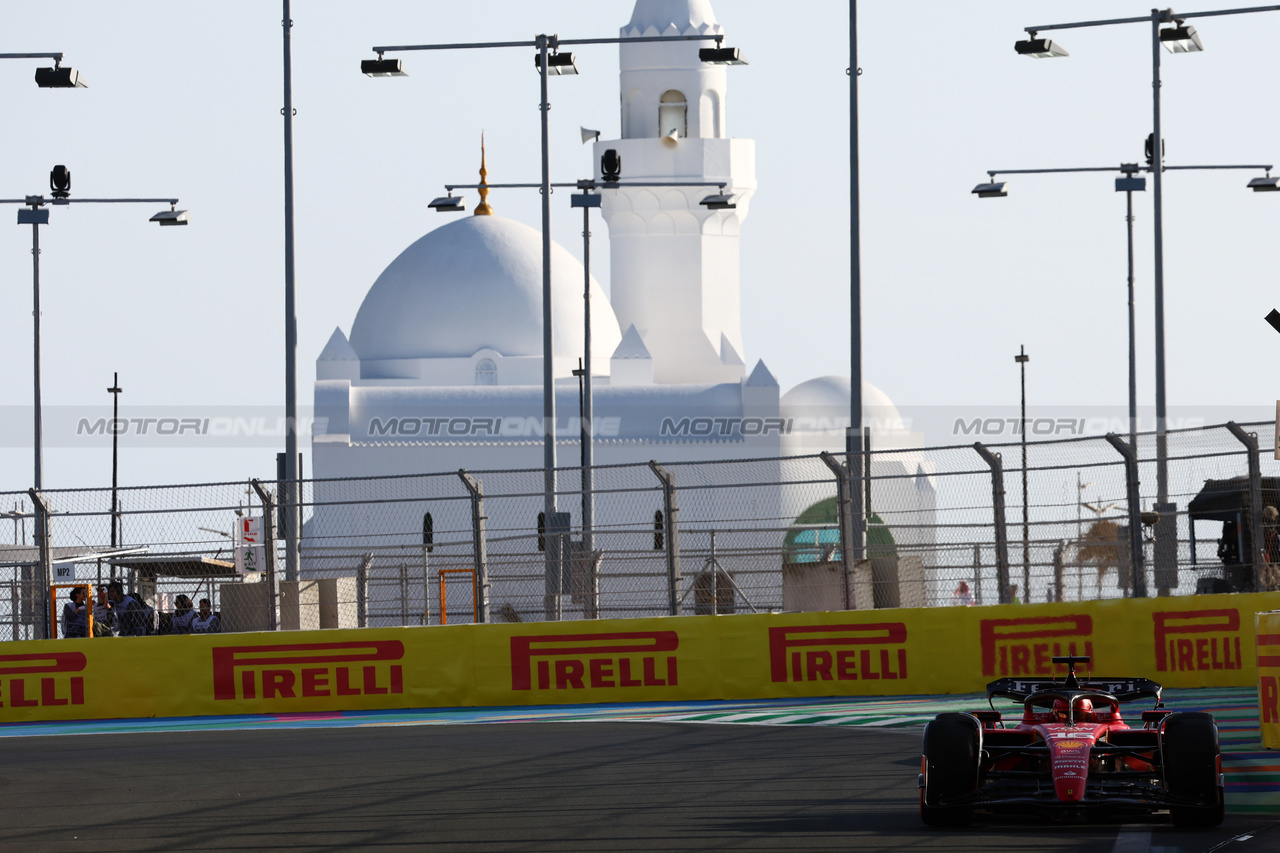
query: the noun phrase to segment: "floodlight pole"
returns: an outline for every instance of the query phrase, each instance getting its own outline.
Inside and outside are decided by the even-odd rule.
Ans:
[[[861,284],[860,277],[860,193],[859,168],[858,80],[861,73],[857,55],[857,1],[849,0],[850,90],[850,290],[850,423],[846,438],[846,458],[850,476],[854,479],[850,493],[852,516],[852,557],[855,562],[864,558],[866,524],[863,503],[863,466],[861,456],[863,440]]]
[[[592,401],[592,344],[591,325],[590,218],[591,206],[583,205],[584,272],[584,342],[582,370],[582,403],[580,419],[581,444],[582,532],[582,543],[583,559],[590,561],[593,557],[594,496],[593,491],[593,457],[594,431]]]
[[[1160,582],[1172,580],[1176,584],[1177,558],[1176,505],[1169,503],[1164,309],[1163,250],[1163,142],[1161,126],[1160,24],[1195,18],[1214,17],[1262,12],[1280,11],[1280,4],[1183,14],[1153,8],[1149,16],[1045,25],[1025,28],[1032,38],[1040,31],[1067,29],[1150,22],[1152,49],[1153,130],[1151,145],[1154,185],[1154,271],[1157,497],[1154,509],[1165,518],[1173,517],[1174,524],[1157,524],[1153,561],[1160,595],[1168,595],[1172,584]]]
[[[1159,594],[1167,596],[1170,588],[1158,581],[1163,577],[1176,576],[1177,542],[1176,508],[1169,504],[1166,375],[1164,315],[1163,212],[1163,187],[1164,153],[1161,117],[1160,44],[1159,25],[1168,19],[1165,14],[1153,8],[1151,18],[1152,48],[1153,128],[1151,142],[1151,159],[1153,176],[1155,360],[1157,495],[1154,510],[1172,517],[1173,525],[1157,525],[1153,561]]]
[[[1133,189],[1126,189],[1127,203],[1126,221],[1128,242],[1127,249],[1128,271],[1128,320],[1129,396],[1128,401],[1130,446],[1137,450],[1136,436],[1137,414],[1136,389],[1136,355],[1134,273]],[[1050,174],[1104,172],[1117,172],[1129,178],[1140,171],[1155,172],[1153,165],[1143,168],[1134,163],[1130,164],[1123,163],[1118,166],[1027,169],[988,170],[987,174],[994,183],[997,175],[1024,174]],[[1264,170],[1269,174],[1274,164],[1225,164],[1221,165],[1202,165],[1164,166],[1162,171],[1239,170]]]
[[[544,33],[536,36],[536,45],[539,52],[540,100],[540,116],[542,279],[543,362],[544,508],[546,523],[551,525],[556,503],[556,422],[552,332],[553,326],[551,274],[551,254],[549,148],[548,58],[549,39]],[[553,549],[547,548],[546,557],[549,567],[553,556]]]
[[[1128,315],[1128,404],[1129,426],[1129,446],[1136,456],[1137,450],[1136,355],[1134,243],[1133,188],[1128,188],[1126,192],[1127,267]]]
[[[285,525],[285,581],[292,582],[299,579],[299,538],[301,522],[298,458],[297,379],[297,331],[295,265],[293,153],[291,62],[291,29],[290,0],[283,0],[283,89],[284,105],[281,111],[284,119],[284,257],[285,369],[285,419],[286,425],[284,473],[285,482],[281,484],[281,500]]]
[[[33,423],[34,489],[38,492],[43,489],[43,447],[41,369],[40,260],[39,225],[49,223],[49,211],[45,206],[51,203],[60,206],[88,203],[122,204],[127,203],[165,203],[176,206],[179,200],[175,198],[163,199],[146,198],[80,199],[60,198],[48,199],[37,195],[18,199],[0,199],[0,204],[12,204],[25,205],[27,209],[18,211],[18,225],[32,225],[33,289],[33,399],[34,410]]]
[[[110,544],[113,549],[122,543],[122,530],[118,531],[120,518],[119,514],[118,491],[118,438],[119,432],[116,426],[119,422],[118,410],[119,396],[123,389],[119,386],[118,371],[113,376],[113,385],[107,390],[113,397],[112,444],[112,484]]]
[[[49,211],[36,208],[31,209],[33,273],[33,330],[34,386],[33,390],[34,408],[34,473],[33,488],[38,492],[43,491],[42,472],[43,465],[41,367],[41,319],[39,263],[40,256],[39,235],[39,227],[42,221],[47,224]],[[44,217],[37,216],[42,212]]]
[[[1022,538],[1024,578],[1024,596],[1030,603],[1031,587],[1030,572],[1028,482],[1027,453],[1027,441],[1026,430],[1027,426],[1026,407],[1026,367],[1029,357],[1025,352],[1025,346],[1020,346],[1020,353],[1014,357],[1020,368],[1021,405],[1020,425],[1022,474],[1022,508],[1023,534]]]
[[[590,218],[591,204],[583,203],[584,325],[583,329],[584,353],[580,371],[573,371],[580,376],[580,392],[581,400],[580,419],[582,511],[582,545],[586,560],[592,559],[593,549],[594,504],[593,483],[593,445],[594,439],[592,389],[592,366],[590,236]],[[446,184],[445,188],[450,194],[456,189],[528,189],[536,187],[543,191],[544,202],[549,196],[544,188],[577,188],[583,192],[573,197],[596,198],[589,193],[607,189],[617,189],[623,187],[716,187],[723,193],[728,183],[723,181],[687,182],[598,182],[592,179],[584,179],[573,183],[545,181],[539,184],[521,183]],[[544,308],[551,300],[545,299]]]

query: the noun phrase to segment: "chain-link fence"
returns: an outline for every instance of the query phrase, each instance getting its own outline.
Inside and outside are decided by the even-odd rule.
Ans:
[[[852,472],[841,455],[595,467],[585,483],[581,469],[559,469],[552,501],[540,468],[306,481],[299,492],[303,522],[297,555],[291,554],[276,482],[248,482],[0,494],[1,519],[12,523],[12,544],[0,545],[0,638],[21,639],[87,633],[90,610],[100,633],[167,633],[525,621],[1056,601],[1280,589],[1273,423],[1169,431],[1162,475],[1155,434],[1138,434],[1135,445],[1115,436],[1004,444],[880,450],[856,455]],[[863,521],[845,511],[855,490],[862,497]],[[71,596],[77,584],[89,595],[83,612]]]

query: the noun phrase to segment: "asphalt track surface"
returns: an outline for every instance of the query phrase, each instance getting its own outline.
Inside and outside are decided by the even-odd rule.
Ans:
[[[926,830],[916,816],[919,731],[608,722],[175,732],[6,738],[0,745],[0,851],[345,850],[573,851],[586,850],[876,850],[1195,851],[1247,852],[1280,849],[1280,828],[1268,820],[1233,816],[1215,831],[1188,833],[1157,824],[1090,827],[1003,825],[948,831]]]

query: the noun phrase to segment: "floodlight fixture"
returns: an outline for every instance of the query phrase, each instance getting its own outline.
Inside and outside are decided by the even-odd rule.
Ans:
[[[1160,43],[1171,53],[1182,53],[1201,52],[1204,48],[1201,40],[1194,27],[1180,22],[1175,26],[1161,29],[1159,33]]]
[[[571,196],[571,207],[576,208],[597,208],[601,207],[602,201],[602,197],[597,194],[584,192],[584,193],[575,194]]]
[[[1248,187],[1255,192],[1270,192],[1280,190],[1280,178],[1268,176],[1264,177],[1254,178],[1249,182]]]
[[[54,166],[50,173],[50,184],[51,194],[54,199],[66,199],[70,197],[71,177],[69,169],[64,165],[59,165]]]
[[[450,194],[444,197],[435,198],[428,204],[428,208],[433,209],[440,213],[455,212],[462,212],[466,210],[465,197],[454,197]]]
[[[167,211],[161,211],[152,216],[149,221],[156,222],[161,226],[185,226],[189,224],[189,213],[185,210],[177,210],[175,205],[171,205],[171,209]]]
[[[1273,309],[1263,318],[1278,332],[1280,332],[1280,311]]]
[[[33,225],[45,225],[49,224],[49,219],[50,211],[42,207],[31,207],[27,208],[20,208],[17,212],[17,224],[22,225],[30,224]]]
[[[728,47],[716,47],[712,48],[700,48],[699,53],[699,60],[707,64],[724,65],[748,65],[748,61],[738,48]]]
[[[1035,58],[1048,58],[1065,57],[1070,54],[1059,45],[1048,39],[1035,38],[1033,34],[1033,37],[1025,40],[1017,41],[1014,48],[1018,54]]]
[[[971,192],[981,198],[988,198],[1007,197],[1008,193],[1006,187],[1008,182],[991,182],[978,184]]]
[[[574,54],[568,51],[547,54],[547,74],[552,75],[575,75],[579,73],[577,68]],[[534,56],[535,68],[541,69],[541,54],[537,52]]]
[[[1154,133],[1150,133],[1144,143],[1144,154],[1148,166],[1154,166]],[[1165,141],[1162,136],[1160,147],[1160,152],[1161,164],[1163,165],[1166,152],[1166,146]]]
[[[38,67],[35,72],[35,80],[39,88],[87,88],[87,83],[82,75],[75,68],[56,65],[52,67]]]
[[[363,74],[372,77],[404,77],[409,75],[404,71],[401,59],[386,59],[380,54],[377,59],[361,60],[361,70]]]
[[[737,205],[734,195],[728,193],[720,192],[722,193],[710,195],[702,199],[699,204],[711,210],[723,210],[736,209]]]
[[[601,161],[601,167],[602,179],[606,182],[615,183],[621,178],[621,158],[617,150],[612,148],[606,150],[602,156]]]
[[[598,141],[602,131],[590,129],[585,127],[580,127],[581,138],[583,144],[591,140]]]
[[[1119,177],[1115,179],[1115,191],[1121,192],[1145,191],[1146,185],[1146,181],[1145,177],[1140,177],[1129,174],[1123,177]]]

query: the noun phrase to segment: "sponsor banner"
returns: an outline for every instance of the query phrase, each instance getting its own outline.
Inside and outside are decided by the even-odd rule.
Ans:
[[[1280,607],[1280,592],[1080,603],[484,625],[18,642],[0,646],[0,723],[38,720],[482,706],[980,692],[995,677],[1046,678],[1064,673],[1050,661],[1054,655],[1090,655],[1094,661],[1082,670],[1100,676],[1149,677],[1169,687],[1243,686],[1261,683],[1258,656],[1280,674],[1280,626],[1255,640],[1254,613]],[[1260,651],[1264,637],[1275,639],[1275,657]],[[1262,687],[1263,704],[1269,695],[1275,708],[1275,688]]]
[[[1268,749],[1280,749],[1280,611],[1256,614],[1256,636],[1260,723],[1262,745]]]

